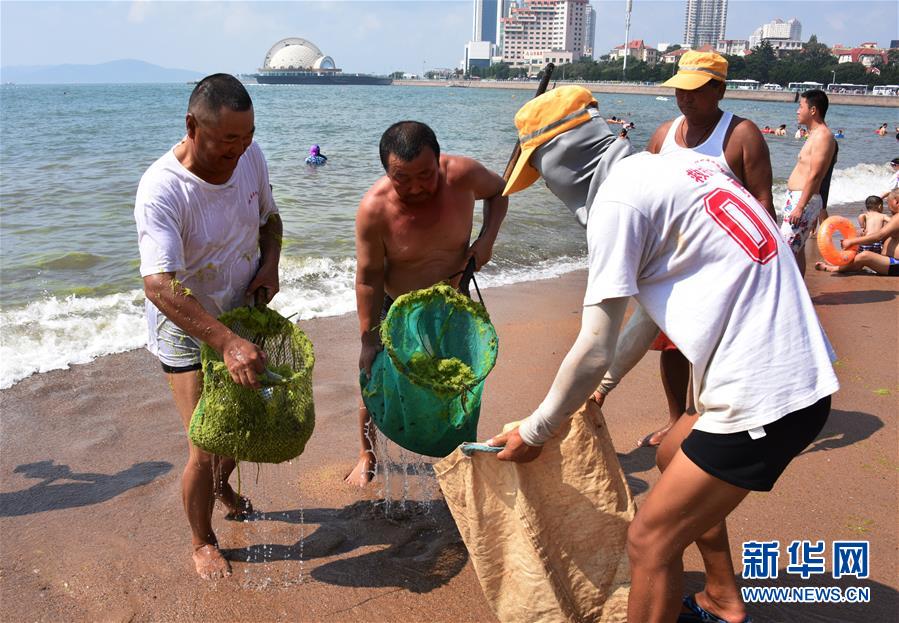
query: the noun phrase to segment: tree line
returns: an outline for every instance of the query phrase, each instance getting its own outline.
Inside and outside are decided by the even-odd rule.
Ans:
[[[880,73],[871,72],[861,63],[839,63],[826,44],[818,42],[813,34],[801,50],[786,51],[779,56],[767,41],[763,41],[746,56],[725,55],[729,63],[728,79],[755,79],[761,83],[773,83],[785,86],[790,82],[812,81],[827,84],[832,82],[873,86],[899,83],[899,50],[889,49],[886,64],[878,56],[873,63]],[[663,82],[676,72],[676,64],[659,62],[653,65],[629,57],[625,76],[622,59],[605,56],[597,60],[587,58],[555,67],[554,78],[558,80],[591,81]],[[486,68],[472,67],[469,77],[503,80],[526,77],[525,68],[515,68],[506,63],[498,63]],[[669,53],[681,46],[672,46],[662,54]]]

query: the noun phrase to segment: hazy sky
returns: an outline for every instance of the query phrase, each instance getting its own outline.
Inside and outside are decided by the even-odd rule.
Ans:
[[[419,73],[423,67],[456,67],[472,30],[472,3],[447,0],[288,2],[180,2],[149,0],[106,2],[17,2],[0,0],[0,63],[4,65],[92,64],[127,58],[138,59],[166,67],[209,72],[254,72],[261,64],[269,47],[283,37],[303,37],[315,43],[345,71],[387,73],[396,69]],[[753,29],[774,18],[798,18],[803,26],[803,40],[816,33],[821,42],[854,45],[867,40],[885,46],[899,37],[899,4],[895,1],[781,1],[729,0],[727,38],[747,38]],[[685,0],[633,0],[631,39],[642,38],[649,45],[682,40]],[[593,1],[598,17],[596,37],[597,56],[624,40],[624,1]]]

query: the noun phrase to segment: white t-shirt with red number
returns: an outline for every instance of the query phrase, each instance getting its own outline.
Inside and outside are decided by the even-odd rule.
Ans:
[[[752,195],[715,161],[688,149],[666,155],[638,154],[617,164],[596,195],[587,224],[589,275],[584,305],[592,305],[611,298],[634,296],[661,329],[675,343],[693,365],[695,402],[701,416],[694,428],[712,433],[734,433],[761,427],[838,391],[839,385],[832,366],[833,356],[792,253],[783,241],[774,222]]]
[[[150,166],[141,179],[137,193],[134,213],[137,226],[141,263],[141,277],[170,271],[189,290],[207,312],[215,316],[247,303],[245,291],[258,269],[260,256],[259,229],[277,209],[273,199],[266,162],[258,144],[254,141],[241,157],[229,181],[223,184],[210,184],[187,170],[170,150]],[[155,332],[161,312],[148,299],[146,306],[149,334],[148,349],[156,354]]]

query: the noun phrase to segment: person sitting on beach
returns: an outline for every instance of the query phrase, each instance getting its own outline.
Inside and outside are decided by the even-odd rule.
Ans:
[[[892,215],[875,233],[866,234],[858,237],[841,240],[841,247],[845,249],[858,245],[860,249],[853,261],[846,265],[836,266],[823,261],[816,262],[815,268],[822,271],[843,273],[856,272],[867,268],[881,275],[899,276],[899,189],[890,192],[887,196],[887,204]],[[876,244],[881,244],[881,252],[876,252],[865,247]]]
[[[786,136],[786,124],[782,124],[775,130],[774,131],[774,135],[779,136]]]
[[[490,445],[502,447],[496,459],[526,462],[540,458],[541,447],[588,398],[615,357],[616,338],[630,297],[634,297],[656,325],[679,345],[694,367],[697,416],[683,416],[674,426],[690,432],[638,509],[628,531],[627,546],[631,575],[627,621],[676,621],[680,612],[705,621],[747,621],[746,606],[736,585],[725,520],[751,491],[770,491],[789,463],[815,439],[829,416],[831,396],[840,387],[831,363],[831,351],[795,262],[765,208],[718,163],[689,148],[662,154],[641,153],[616,162],[609,146],[598,160],[596,155],[609,143],[601,137],[604,127],[591,122],[588,90],[562,107],[558,88],[529,102],[515,116],[523,148],[504,193],[520,191],[542,176],[550,191],[570,206],[580,202],[587,212],[588,275],[580,331],[559,369],[545,398],[518,426],[489,440]],[[706,590],[682,599],[684,551],[693,541],[699,546],[706,569]],[[789,323],[772,323],[775,317],[791,318]]]
[[[819,220],[827,217],[826,208],[831,175],[836,162],[838,147],[832,133],[826,124],[825,119],[829,104],[827,96],[822,90],[814,89],[801,94],[797,111],[797,118],[800,123],[810,128],[810,138],[800,151],[796,164],[788,179],[781,234],[794,253],[801,275],[805,274],[806,265],[804,248],[812,228]]]
[[[305,164],[312,166],[319,166],[324,165],[327,161],[327,156],[321,153],[319,145],[313,144],[310,149],[309,156],[306,157]]]
[[[266,160],[254,139],[254,111],[251,98],[241,82],[228,74],[215,74],[200,80],[190,96],[186,118],[186,137],[148,168],[139,183],[134,212],[137,226],[148,328],[148,349],[159,359],[184,427],[188,428],[202,391],[200,341],[220,353],[234,383],[258,389],[257,374],[263,372],[267,354],[251,342],[240,338],[216,319],[222,313],[247,304],[256,297],[267,302],[279,291],[278,270],[282,225],[271,191]],[[207,579],[230,575],[230,566],[219,550],[211,520],[215,499],[222,501],[228,512],[226,518],[241,519],[253,510],[248,500],[238,495],[228,483],[236,461],[204,452],[188,441],[189,456],[182,478],[182,499],[192,533],[193,559],[197,573]]]
[[[477,271],[491,259],[495,241],[508,207],[508,199],[502,195],[503,179],[474,160],[461,156],[442,154],[435,133],[426,125],[416,121],[402,121],[392,125],[382,135],[379,148],[381,161],[386,173],[367,192],[360,203],[356,218],[356,249],[357,263],[355,287],[361,339],[359,369],[370,375],[373,362],[381,348],[379,325],[395,298],[410,291],[429,287],[446,280],[458,288],[461,273],[472,257]],[[367,410],[360,406],[358,421],[361,447],[359,460],[345,481],[362,487],[374,477],[373,424]],[[476,200],[483,200],[483,225],[477,239],[470,244],[474,206]]]
[[[891,219],[883,213],[883,198],[876,195],[870,195],[865,202],[865,212],[858,215],[858,221],[860,228],[860,235],[865,236],[875,234]],[[863,251],[871,251],[877,253],[882,251],[882,242],[875,242],[870,244],[860,245],[859,249]]]
[[[766,209],[773,220],[775,215],[771,190],[772,174],[769,151],[761,133],[753,122],[721,110],[719,104],[725,95],[728,61],[717,53],[689,51],[682,56],[677,74],[662,85],[675,88],[676,101],[683,116],[663,123],[658,127],[647,145],[647,152],[665,154],[680,150],[692,150],[715,162],[743,185]],[[680,416],[689,409],[689,361],[663,333],[647,347],[660,351],[660,373],[668,404],[669,418],[665,426],[642,437],[637,446],[658,446]],[[595,400],[601,405],[606,396],[630,367],[615,365],[609,373],[622,375],[607,377],[596,391]],[[651,329],[630,326],[633,322],[652,322],[646,314],[635,314],[630,318],[628,334],[647,335]],[[625,357],[635,365],[643,355],[634,352]],[[629,344],[629,348],[640,348],[635,344]],[[622,351],[626,350],[623,344],[618,344]]]

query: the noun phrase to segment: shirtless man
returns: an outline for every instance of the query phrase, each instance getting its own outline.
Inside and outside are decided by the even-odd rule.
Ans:
[[[458,287],[461,272],[473,256],[477,271],[490,260],[494,243],[507,210],[508,199],[502,196],[504,180],[474,160],[462,156],[442,155],[435,135],[427,125],[414,121],[402,121],[384,131],[380,143],[380,158],[386,172],[369,190],[361,201],[356,220],[356,296],[361,338],[359,368],[368,374],[380,348],[379,323],[394,299],[402,294],[447,280]],[[366,409],[360,406],[359,419],[361,451],[358,463],[346,478],[347,483],[363,486],[373,478],[375,460],[371,440],[371,420]],[[475,200],[483,200],[483,226],[477,240],[470,244]]]
[[[824,120],[828,107],[828,99],[825,93],[819,90],[811,90],[801,94],[797,115],[799,123],[806,125],[809,130],[809,136],[798,157],[798,161],[787,182],[787,195],[781,233],[795,255],[801,274],[805,273],[804,245],[820,214],[826,218],[821,191],[822,184],[832,166],[837,143]]]
[[[845,249],[855,245],[870,245],[878,243],[882,244],[882,249],[879,253],[867,250],[860,251],[851,263],[841,266],[835,266],[822,261],[815,264],[815,269],[831,272],[850,272],[859,271],[865,267],[869,268],[882,275],[899,276],[899,215],[899,189],[891,191],[887,196],[887,203],[892,216],[878,231],[858,237],[841,240],[841,247]]]
[[[772,174],[769,152],[762,133],[753,122],[721,110],[719,104],[725,95],[728,61],[717,53],[689,51],[681,57],[678,73],[662,86],[674,87],[678,106],[683,115],[659,125],[646,147],[648,152],[666,154],[682,150],[690,150],[706,156],[724,167],[763,205],[772,218],[776,219],[771,192]],[[651,347],[660,351],[660,370],[669,410],[669,421],[664,427],[645,436],[638,442],[638,446],[657,446],[688,406],[689,364],[685,357],[663,334]],[[639,361],[649,344],[640,342],[620,343],[616,349],[624,359],[612,366],[593,397],[600,405],[626,372]],[[638,336],[652,340],[652,327],[638,327],[635,323],[651,321],[645,313],[635,313],[621,337],[628,341]],[[639,352],[629,352],[633,347]]]

